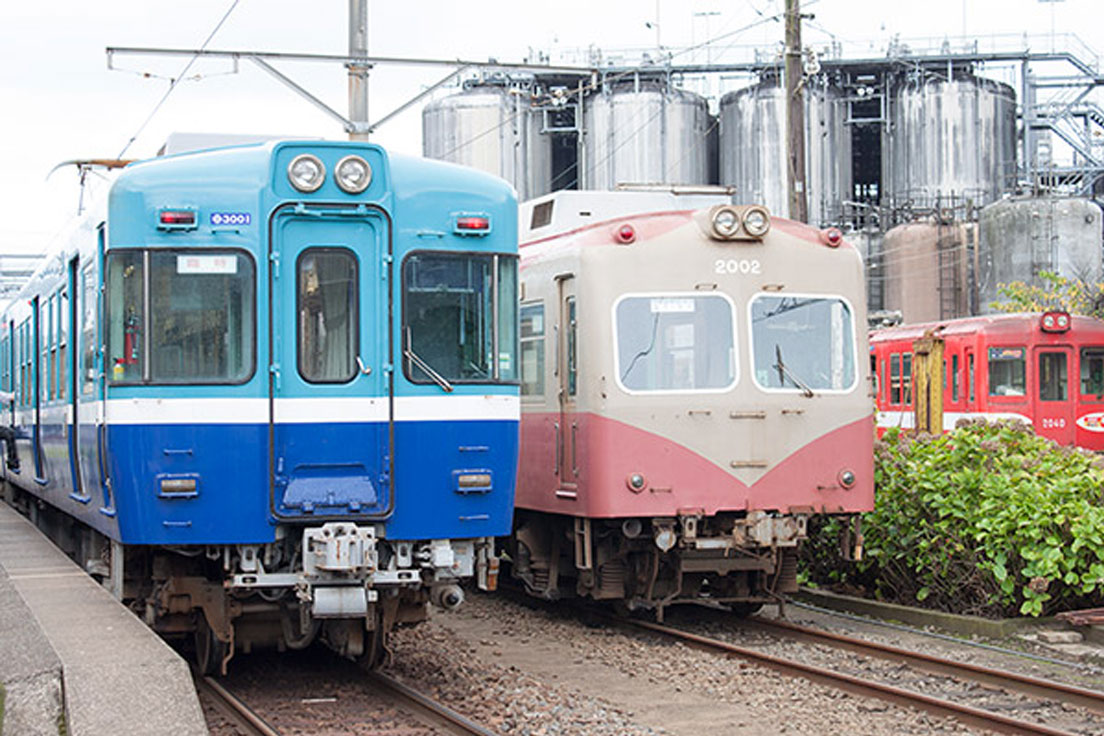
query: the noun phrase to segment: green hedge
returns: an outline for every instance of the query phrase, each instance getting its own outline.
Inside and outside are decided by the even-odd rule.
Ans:
[[[865,555],[859,563],[841,563],[835,535],[840,521],[832,519],[818,523],[804,553],[806,580],[885,600],[951,612],[996,617],[1045,614],[1104,605],[1104,458],[1078,449],[1058,446],[1019,423],[961,422],[952,434],[913,437],[892,429],[875,446],[876,509],[864,517]]]

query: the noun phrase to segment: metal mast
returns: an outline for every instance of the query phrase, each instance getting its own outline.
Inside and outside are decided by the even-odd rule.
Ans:
[[[806,176],[805,165],[803,63],[801,41],[801,29],[800,0],[786,0],[785,21],[785,64],[784,71],[786,98],[787,155],[788,159],[787,176],[789,207],[789,217],[800,222],[808,222],[805,180]]]
[[[347,64],[349,85],[349,136],[351,140],[368,140],[369,134],[368,105],[368,77],[371,66],[366,60],[368,56],[368,24],[367,20],[368,0],[349,0],[349,55],[351,59],[364,61],[351,61]]]

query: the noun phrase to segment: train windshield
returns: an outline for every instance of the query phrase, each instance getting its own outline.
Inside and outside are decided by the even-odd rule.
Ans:
[[[857,383],[853,312],[842,298],[798,295],[759,295],[752,299],[750,306],[752,350],[755,382],[762,389],[796,391],[811,395],[816,391],[850,391]]]
[[[105,290],[107,311],[107,376],[112,383],[242,383],[252,375],[254,360],[254,264],[247,255],[228,251],[199,251],[132,250],[108,253]]]
[[[517,285],[517,257],[489,254],[423,253],[409,255],[403,265],[403,349],[405,374],[413,383],[436,383],[449,391],[452,383],[515,383],[518,379],[516,359],[518,338]]]
[[[1104,347],[1098,346],[1082,348],[1080,356],[1080,393],[1082,398],[1098,401],[1104,401]]]
[[[719,295],[627,295],[618,300],[615,306],[617,374],[621,385],[630,392],[725,391],[736,383],[736,368],[733,305],[726,297]]]

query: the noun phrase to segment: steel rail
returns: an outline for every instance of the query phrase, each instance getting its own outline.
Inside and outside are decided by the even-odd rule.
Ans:
[[[1008,690],[1014,690],[1033,697],[1054,699],[1104,714],[1104,693],[1058,682],[948,659],[799,625],[785,621],[751,617],[744,622],[764,629],[782,630],[790,638],[844,649],[863,655],[906,664],[934,674],[964,677]]]
[[[202,691],[214,700],[216,705],[239,726],[248,731],[251,736],[280,736],[280,733],[270,726],[239,699],[211,677],[201,675],[193,668],[193,677],[198,691]]]
[[[406,707],[434,723],[443,726],[454,733],[469,736],[498,736],[498,734],[476,723],[441,703],[383,673],[374,671],[366,671],[369,681],[380,689],[398,697],[402,701],[401,706]]]
[[[862,696],[920,709],[935,715],[953,718],[965,724],[1009,734],[1036,734],[1042,736],[1074,736],[1070,732],[1016,719],[1008,716],[922,694],[905,689],[787,659],[654,623],[602,615],[607,619],[623,626],[647,631],[678,640],[699,649],[723,654],[755,662],[789,676],[796,676]]]

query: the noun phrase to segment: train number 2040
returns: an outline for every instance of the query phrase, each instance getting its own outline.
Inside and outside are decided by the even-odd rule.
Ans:
[[[715,273],[720,274],[738,274],[757,275],[761,273],[761,265],[758,260],[750,259],[717,259],[715,262]]]

